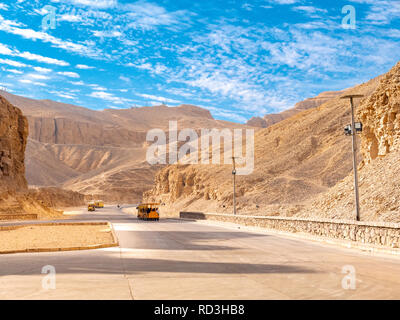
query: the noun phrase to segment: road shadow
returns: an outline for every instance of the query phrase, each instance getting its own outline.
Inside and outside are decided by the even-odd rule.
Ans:
[[[6,273],[5,268],[0,268],[0,276],[19,275],[41,275],[42,267],[44,263],[55,267],[57,274],[77,274],[81,273],[90,274],[119,274],[138,275],[150,273],[177,273],[182,274],[186,273],[203,274],[301,274],[318,273],[318,271],[309,268],[298,266],[279,264],[264,264],[209,261],[211,262],[182,261],[169,259],[142,259],[125,257],[123,262],[124,266],[122,269],[119,253],[111,253],[108,255],[102,255],[100,260],[98,256],[90,255],[84,258],[72,260],[70,256],[61,254],[51,255],[41,254],[40,257],[32,254],[29,265],[26,265],[27,255],[8,256],[8,268],[11,265],[26,262],[24,267],[22,263],[10,273]],[[0,266],[4,266],[5,260],[0,259]]]

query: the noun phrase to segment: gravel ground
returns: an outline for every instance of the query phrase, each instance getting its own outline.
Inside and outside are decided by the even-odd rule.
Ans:
[[[110,228],[106,225],[61,225],[59,226],[26,226],[13,230],[0,230],[0,251],[20,250],[44,248],[61,248],[76,247],[92,245],[109,244],[113,242],[113,239]]]

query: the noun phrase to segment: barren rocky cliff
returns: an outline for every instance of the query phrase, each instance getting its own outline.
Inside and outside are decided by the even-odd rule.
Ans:
[[[359,179],[361,220],[379,220],[400,222],[400,183],[399,179],[400,175],[400,62],[389,72],[383,76],[376,90],[362,101],[358,111],[358,116],[364,125],[364,129],[361,138],[361,151],[364,159],[360,166]],[[353,176],[349,175],[326,193],[321,195],[301,213],[305,216],[320,216],[334,218],[342,217],[354,219],[354,197]]]
[[[255,168],[253,174],[237,177],[237,211],[242,214],[281,215],[289,216],[298,215],[307,215],[314,200],[321,195],[321,200],[336,184],[352,174],[351,139],[344,135],[343,128],[350,123],[350,113],[349,102],[339,99],[339,95],[328,95],[329,99],[317,107],[308,108],[257,132],[255,136]],[[154,188],[145,195],[147,200],[163,202],[164,212],[177,212],[181,210],[219,212],[232,212],[232,182],[231,165],[212,166],[208,165],[170,165],[157,174]],[[346,90],[340,94],[356,93],[366,95],[358,117],[366,124],[363,136],[363,150],[373,150],[375,142],[366,140],[373,131],[382,154],[386,150],[385,145],[391,145],[391,138],[386,142],[384,133],[395,126],[387,124],[384,116],[377,119],[376,115],[366,116],[365,101],[370,101],[369,106],[374,101],[381,106],[381,99],[385,100],[380,91],[387,87],[387,75]],[[319,209],[314,203],[313,215],[332,217],[329,213]],[[370,156],[364,152],[357,155],[360,163],[364,157],[367,162]],[[385,113],[388,119],[397,119],[390,110]],[[387,110],[384,103],[381,110]],[[342,211],[341,218],[347,214]],[[391,73],[397,73],[395,68]],[[379,129],[378,123],[383,128]]]
[[[0,96],[0,220],[6,216],[21,217],[27,214],[33,214],[40,218],[57,217],[61,217],[61,212],[50,208],[57,207],[64,204],[71,205],[83,205],[83,195],[58,189],[43,189],[29,190],[27,184],[25,177],[25,152],[28,136],[28,122],[26,117],[22,114],[21,110],[7,101],[4,97]]]
[[[25,177],[25,167],[24,163],[25,155],[25,151],[28,134],[28,124],[27,120],[19,109],[10,104],[6,99],[0,96],[0,192],[23,190],[27,188],[27,183]]]

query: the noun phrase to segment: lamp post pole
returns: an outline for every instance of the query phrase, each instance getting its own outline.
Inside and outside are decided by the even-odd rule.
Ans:
[[[232,157],[233,163],[233,169],[232,173],[233,175],[233,214],[236,215],[236,174],[235,161],[235,157]]]
[[[357,158],[357,154],[356,156],[357,149],[356,130],[355,126],[354,105],[354,98],[360,98],[364,96],[362,95],[347,95],[340,98],[343,99],[349,99],[350,101],[351,113],[351,124],[352,146],[353,163],[354,179],[354,186],[355,198],[356,216],[356,220],[360,222],[360,216],[359,193],[358,181]]]

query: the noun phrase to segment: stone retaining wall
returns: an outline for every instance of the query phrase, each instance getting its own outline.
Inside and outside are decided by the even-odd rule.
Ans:
[[[304,233],[323,237],[354,241],[367,244],[380,245],[395,248],[400,248],[400,223],[370,222],[361,222],[345,220],[315,219],[286,217],[251,216],[195,212],[180,212],[180,218],[199,220],[210,220],[235,223],[243,225],[259,227],[293,233]]]
[[[38,217],[37,214],[0,214],[0,221],[13,220],[37,220]]]

